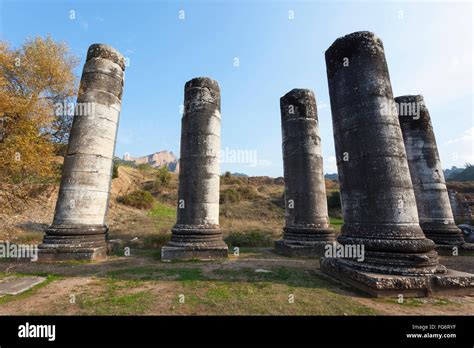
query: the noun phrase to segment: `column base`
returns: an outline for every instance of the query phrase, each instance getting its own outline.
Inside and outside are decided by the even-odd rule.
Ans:
[[[331,244],[334,242],[302,242],[290,241],[283,239],[274,242],[274,251],[278,254],[285,256],[293,257],[297,257],[301,256],[306,257],[314,257],[323,256],[325,252],[325,247],[327,244]]]
[[[444,256],[470,256],[473,252],[474,254],[474,243],[462,243],[464,244],[456,245],[438,245],[437,243],[435,247],[438,254]],[[456,248],[457,250],[454,249]]]
[[[172,236],[170,241],[161,250],[161,261],[182,260],[209,260],[228,257],[228,247],[222,239],[222,233],[217,225],[210,226],[176,225],[172,230]]]
[[[46,235],[43,240],[43,243],[38,246],[38,261],[43,262],[68,261],[96,261],[103,260],[107,257],[109,248],[107,239],[108,235],[107,233],[108,229],[107,226],[91,226],[70,225],[66,226],[51,226],[46,231]]]
[[[450,270],[442,274],[431,274],[411,276],[412,275],[404,275],[373,273],[356,269],[345,263],[343,259],[329,258],[321,258],[321,269],[324,273],[373,297],[397,297],[402,294],[405,297],[425,297],[435,295],[452,295],[457,296],[470,295],[474,295],[474,274]]]
[[[73,261],[98,261],[106,259],[108,254],[108,248],[107,246],[95,248],[62,248],[59,246],[51,246],[51,248],[45,248],[40,244],[38,251],[38,262],[50,262]]]
[[[335,243],[336,240],[334,228],[330,227],[318,227],[311,225],[304,225],[302,226],[286,226],[283,230],[283,239],[274,242],[274,246],[275,252],[282,255],[291,257],[296,256],[304,256],[311,257],[324,255],[326,245],[329,244]]]
[[[443,246],[459,246],[465,242],[462,232],[454,223],[450,224],[430,223],[421,223],[420,225],[426,238],[433,240],[438,247],[438,245]]]

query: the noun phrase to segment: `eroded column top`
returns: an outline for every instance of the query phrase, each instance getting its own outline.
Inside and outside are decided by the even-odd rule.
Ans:
[[[328,72],[328,76],[331,77],[339,68],[343,67],[344,58],[350,59],[355,56],[363,55],[380,56],[384,57],[384,49],[382,40],[373,33],[368,31],[359,31],[346,35],[335,40],[331,46],[325,51],[325,56]]]
[[[120,66],[122,70],[125,70],[125,59],[123,55],[119,51],[112,47],[108,45],[104,44],[92,44],[88,50],[86,61],[95,58],[101,58],[109,60],[115,63]]]
[[[207,77],[197,77],[192,79],[185,84],[185,110],[188,111],[195,109],[201,108],[209,104],[212,104],[220,110],[220,89],[217,81]]]
[[[309,89],[301,89],[295,88],[280,98],[280,105],[282,112],[282,119],[283,121],[290,118],[310,118],[317,119],[317,111],[315,95],[313,91]]]
[[[431,121],[430,116],[425,104],[423,95],[405,95],[394,98],[398,108],[399,120],[401,125],[408,124],[419,127],[424,128],[428,128]]]

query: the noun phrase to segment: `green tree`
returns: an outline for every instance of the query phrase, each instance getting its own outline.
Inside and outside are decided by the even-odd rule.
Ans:
[[[157,187],[169,187],[172,178],[168,166],[165,165],[161,167],[158,170],[157,176],[155,182]]]

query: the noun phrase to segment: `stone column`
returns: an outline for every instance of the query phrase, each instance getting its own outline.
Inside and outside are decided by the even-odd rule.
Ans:
[[[416,200],[420,225],[426,237],[432,240],[441,248],[445,247],[458,246],[464,243],[464,239],[460,230],[456,225],[453,216],[440,159],[429,113],[422,95],[408,95],[395,98],[398,107],[399,119],[404,141],[412,181]]]
[[[309,256],[322,254],[326,244],[335,242],[335,234],[329,223],[321,147],[321,141],[319,133],[317,110],[315,96],[311,90],[303,89],[294,89],[280,99],[282,134],[283,162],[284,163],[286,224],[284,228],[283,239],[275,242],[275,250],[279,253],[289,256]]]
[[[392,91],[383,45],[380,39],[370,32],[356,32],[336,40],[325,53],[340,188],[342,201],[344,223],[338,241],[342,244],[337,248],[339,252],[321,259],[321,267],[323,271],[339,279],[375,296],[425,296],[431,293],[455,290],[468,293],[472,290],[473,275],[465,273],[449,273],[444,266],[439,264],[434,242],[425,237],[419,225],[416,203],[401,131]]]
[[[220,131],[221,125],[220,102],[220,90],[217,82],[209,78],[199,77],[188,81],[185,86],[184,113],[182,119],[181,148],[179,182],[177,223],[172,230],[171,241],[162,248],[162,260],[183,259],[210,259],[227,256],[228,249],[222,238],[222,234],[219,225],[219,195],[220,173]]]
[[[89,48],[82,75],[68,148],[63,167],[63,173],[53,223],[46,231],[46,235],[40,247],[40,260],[95,260],[105,258],[107,253],[107,227],[105,223],[111,182],[114,152],[121,105],[125,64],[124,57],[112,47],[100,44],[93,44]]]

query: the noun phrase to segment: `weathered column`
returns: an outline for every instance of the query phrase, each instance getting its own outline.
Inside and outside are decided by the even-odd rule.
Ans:
[[[275,251],[288,256],[309,256],[322,254],[326,244],[335,242],[335,234],[329,223],[321,147],[321,141],[319,133],[317,110],[315,96],[311,90],[303,89],[294,89],[280,99],[283,156],[285,185],[285,214],[286,225],[283,231],[283,239],[275,242]]]
[[[123,56],[111,46],[95,44],[89,47],[80,85],[72,128],[70,134],[67,153],[64,161],[62,178],[53,223],[46,231],[43,243],[40,247],[40,260],[68,260],[72,259],[91,260],[105,258],[107,253],[107,227],[105,223],[111,182],[114,152],[121,105],[125,64]]]
[[[172,231],[171,241],[162,248],[162,260],[183,259],[209,259],[227,256],[228,249],[222,238],[222,234],[219,225],[219,194],[220,172],[220,129],[221,125],[220,102],[220,90],[217,82],[208,78],[200,77],[188,81],[185,86],[184,112],[182,120],[181,146],[177,222]]]
[[[404,141],[412,181],[416,200],[420,225],[426,237],[432,240],[441,248],[445,247],[458,246],[464,243],[464,239],[460,230],[456,225],[453,216],[440,159],[429,113],[422,95],[408,95],[395,98],[398,107],[399,119]]]
[[[356,32],[336,40],[326,52],[326,61],[338,171],[343,211],[344,223],[338,240],[341,244],[342,256],[326,257],[320,261],[323,271],[373,295],[395,296],[400,293],[409,296],[418,296],[447,289],[471,291],[470,284],[474,279],[473,275],[463,273],[462,277],[446,273],[447,269],[439,264],[434,242],[425,237],[419,225],[416,203],[401,131],[392,91],[383,45],[380,39],[370,32]],[[348,251],[361,250],[363,255],[350,256]]]

